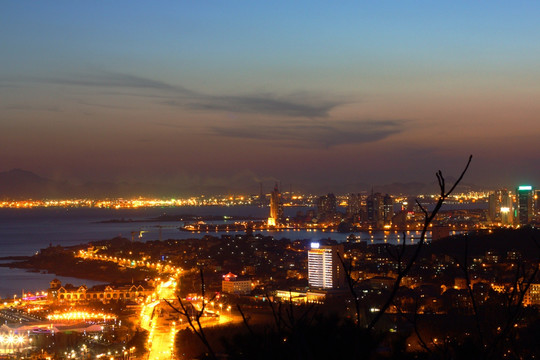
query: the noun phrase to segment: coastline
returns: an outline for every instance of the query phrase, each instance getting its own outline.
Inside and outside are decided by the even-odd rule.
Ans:
[[[25,270],[27,272],[51,274],[61,277],[66,277],[103,283],[118,283],[136,281],[142,280],[149,275],[149,272],[131,268],[120,267],[116,264],[110,262],[100,261],[84,261],[73,256],[74,247],[62,247],[58,246],[45,249],[42,249],[41,253],[31,256],[9,256],[0,259],[7,260],[12,260],[15,258],[19,261],[3,262],[0,263],[0,267]]]
[[[64,284],[71,284],[75,286],[86,285],[88,288],[96,285],[104,284],[104,282],[86,279],[82,279],[65,276],[60,276],[51,273],[37,272],[32,272],[25,269],[4,266],[0,268],[0,276],[3,280],[0,284],[0,299],[13,299],[15,294],[19,298],[23,293],[33,293],[45,291],[49,288],[50,282],[54,279],[58,279]]]

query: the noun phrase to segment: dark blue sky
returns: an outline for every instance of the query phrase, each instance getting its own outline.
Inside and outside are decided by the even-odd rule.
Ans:
[[[470,153],[476,155],[467,180],[481,184],[512,187],[519,182],[538,184],[540,178],[538,139],[540,132],[540,38],[539,3],[533,2],[346,1],[337,3],[310,1],[241,2],[159,1],[150,3],[141,1],[57,1],[51,2],[17,1],[3,3],[0,20],[0,172],[17,166],[50,177],[86,180],[119,180],[208,185],[244,184],[252,187],[257,180],[281,179],[284,183],[326,185],[404,181],[430,181],[438,168],[456,175]]]

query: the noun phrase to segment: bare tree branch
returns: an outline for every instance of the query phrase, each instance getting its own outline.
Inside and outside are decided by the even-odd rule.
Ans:
[[[355,303],[356,319],[356,326],[359,327],[361,323],[360,306],[359,298],[354,287],[356,283],[352,277],[352,266],[347,266],[344,261],[340,253],[338,251],[337,255],[344,270],[345,274],[345,278],[350,292],[353,297],[354,305]]]
[[[487,350],[487,357],[493,355],[497,347],[500,342],[507,339],[511,330],[512,330],[519,320],[523,309],[523,302],[525,295],[529,289],[535,278],[539,272],[540,268],[540,264],[536,263],[535,267],[531,272],[527,279],[522,282],[522,285],[519,291],[516,305],[510,308],[510,315],[504,327],[500,333],[495,338],[491,345]],[[518,287],[517,282],[514,287]]]
[[[183,301],[180,296],[177,296],[181,309],[179,309],[176,307],[166,299],[162,299],[175,311],[178,312],[181,316],[185,317],[187,321],[190,328],[202,342],[208,351],[209,355],[212,359],[217,359],[214,351],[210,343],[207,338],[200,320],[203,315],[206,306],[204,294],[205,294],[204,275],[201,267],[200,271],[202,300],[201,309],[197,311],[195,309],[191,303],[193,315],[191,315],[187,306]],[[211,298],[214,299],[215,295]]]
[[[481,326],[480,314],[479,313],[478,308],[471,284],[470,275],[468,267],[468,239],[469,238],[465,237],[465,249],[463,266],[460,266],[464,274],[466,280],[466,284],[471,301],[473,309],[473,313],[475,321],[480,343],[483,351],[485,346],[484,335]]]
[[[245,315],[239,304],[237,304],[237,308],[242,317],[243,321],[243,322],[245,326],[253,337],[255,334],[248,322],[248,318]]]
[[[437,214],[445,201],[462,179],[472,160],[472,156],[471,154],[464,169],[458,179],[454,184],[449,191],[446,191],[445,186],[445,181],[441,171],[439,170],[436,174],[440,188],[440,196],[434,208],[429,216],[426,210],[417,202],[423,210],[426,216],[425,217],[424,223],[421,234],[420,240],[412,256],[405,267],[398,275],[395,281],[390,295],[388,299],[368,325],[368,330],[372,330],[377,323],[382,317],[392,303],[393,300],[396,295],[402,280],[408,273],[416,261],[425,242],[425,238],[430,224]]]

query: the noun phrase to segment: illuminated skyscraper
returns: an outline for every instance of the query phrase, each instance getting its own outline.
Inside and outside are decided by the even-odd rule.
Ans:
[[[270,203],[270,214],[267,222],[269,226],[276,226],[282,224],[283,218],[283,206],[282,201],[281,194],[278,188],[277,182],[271,194]]]
[[[354,218],[358,216],[360,214],[361,206],[361,201],[360,194],[356,194],[352,193],[348,195],[347,208],[347,217],[354,220]]]
[[[335,195],[331,193],[330,194],[319,197],[317,204],[317,211],[319,220],[324,221],[328,221],[333,219],[336,214],[337,204],[336,206],[337,201]]]
[[[382,229],[385,224],[385,199],[381,193],[373,193],[369,195],[366,201],[367,214],[367,218],[372,227],[378,229]]]
[[[534,193],[532,186],[528,185],[523,185],[518,187],[517,192],[517,199],[518,221],[519,225],[525,225],[530,223],[533,217],[534,211],[533,207]]]
[[[339,288],[343,287],[345,283],[345,275],[337,253],[343,254],[344,248],[342,244],[334,245],[322,245],[319,243],[315,242],[311,244],[311,248],[308,252],[308,280],[311,287],[326,289]]]
[[[488,216],[489,220],[493,223],[499,223],[502,225],[513,225],[513,203],[512,198],[507,189],[500,189],[490,194],[488,198]]]
[[[513,211],[513,204],[512,197],[506,189],[500,191],[500,208],[501,224],[507,226],[512,225],[514,220]]]
[[[384,225],[386,226],[391,225],[392,221],[392,217],[394,216],[393,205],[393,200],[391,196],[387,194],[386,194],[383,199],[383,217]]]
[[[500,197],[498,193],[499,192],[494,192],[490,194],[489,193],[488,202],[488,217],[491,222],[494,222],[498,220],[500,216],[500,208],[501,206],[500,201]]]

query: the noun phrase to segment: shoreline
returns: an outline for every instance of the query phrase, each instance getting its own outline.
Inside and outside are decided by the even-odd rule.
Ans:
[[[83,276],[79,273],[68,272],[62,271],[50,271],[49,269],[43,268],[33,267],[21,264],[23,262],[5,263],[0,264],[0,267],[11,269],[25,270],[25,272],[46,275],[54,275],[60,277],[65,277],[74,278],[82,280],[87,280],[95,282],[100,282],[107,283],[109,282],[101,277]]]
[[[4,279],[0,284],[0,301],[13,300],[13,296],[16,295],[18,299],[23,292],[28,293],[47,292],[50,286],[50,282],[54,279],[58,279],[64,284],[71,284],[78,287],[78,286],[85,285],[89,288],[93,286],[106,284],[105,282],[78,278],[67,276],[60,276],[55,274],[42,272],[29,272],[25,269],[18,268],[0,267],[0,274]]]
[[[63,277],[67,277],[104,283],[119,283],[144,280],[149,274],[149,272],[133,268],[123,268],[114,263],[102,261],[83,261],[73,256],[73,247],[55,247],[47,249],[42,249],[41,253],[36,255],[23,257],[20,256],[14,257],[9,256],[2,259],[9,260],[6,258],[15,258],[19,260],[10,262],[0,263],[0,267],[25,270],[31,273],[41,273]]]

